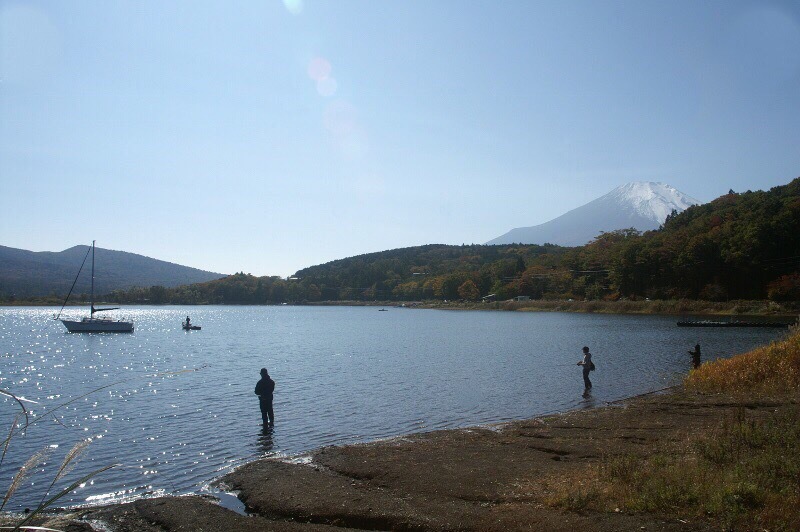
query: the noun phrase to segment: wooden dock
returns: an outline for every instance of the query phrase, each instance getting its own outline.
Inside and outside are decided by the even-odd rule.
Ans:
[[[733,319],[729,320],[705,320],[685,319],[677,322],[678,327],[745,327],[768,328],[787,328],[796,322],[782,321],[742,321]]]

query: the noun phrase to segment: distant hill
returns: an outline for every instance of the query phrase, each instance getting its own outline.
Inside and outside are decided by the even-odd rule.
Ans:
[[[20,298],[55,294],[66,295],[90,246],[75,246],[60,252],[36,252],[0,246],[0,296],[14,296]],[[95,261],[95,294],[104,294],[116,290],[134,287],[159,285],[169,287],[204,282],[220,278],[224,275],[159,260],[128,252],[96,248]],[[88,257],[74,290],[75,294],[88,293],[90,289],[91,256]]]
[[[551,270],[557,266],[568,249],[555,246],[515,246],[451,245],[431,244],[360,255],[306,268],[287,279],[276,277],[260,277],[239,273],[209,282],[166,289],[161,287],[137,288],[112,293],[107,301],[121,303],[188,304],[269,304],[345,300],[401,300],[473,298],[485,294],[495,286],[501,287],[519,277],[529,262]]]
[[[457,288],[473,274],[477,275],[475,282],[482,295],[487,294],[500,279],[514,277],[524,270],[527,262],[545,265],[549,267],[557,265],[566,249],[552,245],[502,245],[494,246],[429,244],[355,256],[299,270],[295,276],[304,287],[316,286],[319,290],[321,299],[394,299],[425,299],[439,297],[450,299],[458,297]]]
[[[549,243],[565,246],[578,246],[583,245],[595,238],[602,232],[633,228],[642,231],[657,229],[672,211],[682,212],[689,207],[701,203],[668,185],[650,182],[636,182],[623,185],[601,197],[545,223],[536,226],[513,229],[507,233],[490,241],[486,244],[540,244]]]

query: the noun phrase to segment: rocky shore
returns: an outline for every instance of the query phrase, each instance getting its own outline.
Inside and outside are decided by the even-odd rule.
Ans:
[[[246,506],[246,515],[223,508],[214,499],[198,496],[145,499],[126,504],[76,510],[42,519],[36,524],[66,531],[160,532],[197,531],[208,532],[326,530],[592,530],[718,530],[720,525],[711,519],[609,510],[572,509],[553,503],[553,494],[597,463],[615,456],[646,456],[672,446],[678,449],[693,434],[711,429],[744,410],[756,420],[797,406],[791,401],[754,401],[690,392],[680,388],[667,393],[652,394],[608,406],[494,426],[422,433],[365,444],[323,448],[290,461],[266,459],[247,464],[221,480]]]

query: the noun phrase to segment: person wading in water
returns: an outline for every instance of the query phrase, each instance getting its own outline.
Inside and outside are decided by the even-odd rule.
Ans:
[[[261,378],[256,385],[255,390],[255,394],[259,396],[259,400],[263,423],[265,424],[274,425],[273,400],[273,394],[275,386],[275,382],[270,377],[266,368],[262,368],[260,372]]]
[[[701,362],[701,353],[700,344],[698,343],[695,347],[694,351],[688,351],[689,355],[692,357],[692,361],[694,369],[700,368]]]
[[[583,349],[583,360],[576,364],[583,367],[583,378],[586,390],[592,389],[592,384],[589,378],[589,372],[594,370],[595,367],[592,361],[592,356],[589,351],[589,347],[584,346]]]

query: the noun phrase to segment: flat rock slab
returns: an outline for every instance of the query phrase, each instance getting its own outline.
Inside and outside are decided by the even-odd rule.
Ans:
[[[258,516],[243,516],[224,508],[204,497],[194,496],[190,497],[165,497],[140,500],[130,503],[80,511],[78,517],[87,524],[98,523],[108,524],[113,532],[259,532],[264,531],[287,532],[342,532],[342,528],[304,523],[296,523],[290,520],[284,521],[274,521]]]

